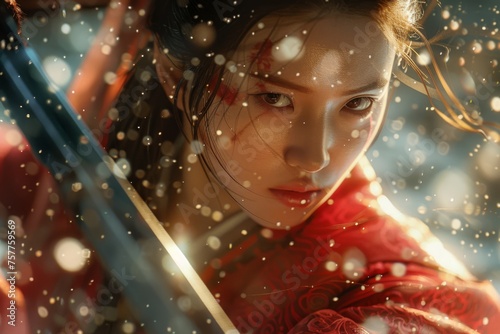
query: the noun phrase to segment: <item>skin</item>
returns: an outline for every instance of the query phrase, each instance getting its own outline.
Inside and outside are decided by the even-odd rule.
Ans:
[[[182,191],[173,202],[178,209],[174,219],[181,221],[204,218],[185,210],[184,204],[192,207],[199,204],[221,212],[227,217],[242,210],[258,224],[270,228],[287,229],[301,224],[322,204],[329,198],[368,149],[384,119],[389,81],[395,53],[390,43],[381,31],[372,29],[375,25],[372,19],[364,16],[332,13],[310,21],[294,18],[282,18],[275,28],[276,18],[269,17],[253,28],[232,57],[222,84],[208,117],[200,130],[200,140],[204,145],[203,154],[213,174],[204,174],[199,158],[195,163],[187,161],[193,151],[188,142],[183,148],[183,169],[181,177],[184,183]],[[367,31],[371,33],[361,40],[359,33]],[[355,52],[350,55],[345,45],[352,46]],[[193,189],[200,191],[206,196],[196,195]]]

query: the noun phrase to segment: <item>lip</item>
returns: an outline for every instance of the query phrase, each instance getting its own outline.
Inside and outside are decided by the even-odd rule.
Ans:
[[[307,190],[304,188],[296,190],[286,189],[274,189],[269,189],[272,194],[279,200],[284,204],[289,207],[298,208],[305,208],[311,206],[320,193],[321,189]]]
[[[312,183],[310,179],[300,178],[294,180],[278,186],[274,186],[269,189],[275,190],[286,191],[290,191],[303,193],[308,192],[317,192],[322,190],[321,188]]]

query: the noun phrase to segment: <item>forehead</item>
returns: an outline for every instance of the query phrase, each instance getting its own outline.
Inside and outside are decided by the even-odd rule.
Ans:
[[[253,72],[259,72],[259,75],[280,73],[286,76],[304,76],[331,80],[361,73],[366,75],[379,76],[383,71],[388,77],[394,58],[394,49],[376,22],[371,17],[360,15],[348,15],[340,13],[330,13],[319,17],[306,16],[282,17],[270,16],[263,19],[250,30],[236,51],[234,56],[240,65],[246,67]]]

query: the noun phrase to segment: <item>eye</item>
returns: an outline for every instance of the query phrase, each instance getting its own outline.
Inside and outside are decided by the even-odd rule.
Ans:
[[[362,111],[366,111],[372,107],[374,100],[373,98],[367,97],[360,97],[352,99],[345,104],[345,107],[351,111],[359,112]]]
[[[287,96],[283,94],[277,93],[263,93],[265,94],[260,94],[261,99],[267,104],[273,107],[281,108],[290,106],[293,104],[292,103],[291,99]]]

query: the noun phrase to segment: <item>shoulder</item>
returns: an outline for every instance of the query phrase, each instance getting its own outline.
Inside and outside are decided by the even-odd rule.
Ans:
[[[413,263],[451,273],[466,279],[473,279],[461,262],[456,259],[450,252],[446,250],[442,243],[421,220],[404,214],[397,209],[383,193],[374,171],[367,159],[363,159],[355,168],[350,175],[328,201],[319,208],[304,231],[306,237],[314,237],[319,236],[331,238],[336,247],[343,252],[354,249],[359,250],[366,258],[367,263],[380,261]]]
[[[478,282],[467,270],[464,265],[453,256],[423,222],[399,212],[382,193],[372,168],[363,160],[327,203],[320,208],[304,231],[304,239],[320,241],[336,265],[332,274],[318,265],[317,277],[327,277],[344,279],[362,288],[344,290],[336,305],[341,323],[345,318],[361,323],[374,318],[380,319],[391,329],[396,328],[401,319],[414,319],[419,328],[442,326],[443,332],[464,333],[472,332],[470,328],[491,334],[500,323],[500,301],[498,294],[489,282]],[[403,320],[409,326],[413,323]]]

